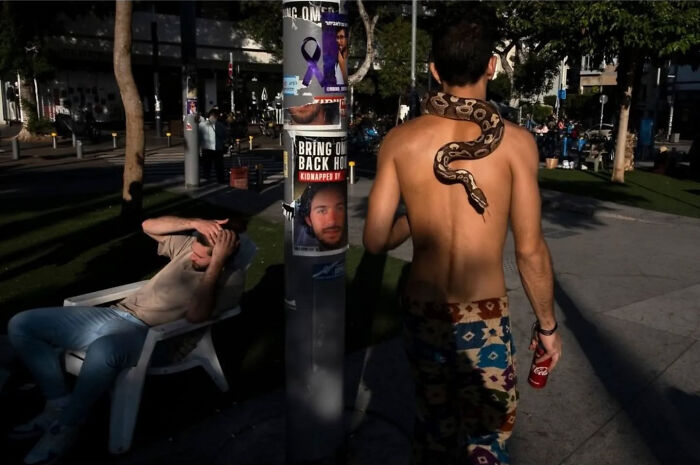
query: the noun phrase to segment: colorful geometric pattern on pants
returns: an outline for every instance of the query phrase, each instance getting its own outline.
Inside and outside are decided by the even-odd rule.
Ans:
[[[413,369],[416,388],[416,419],[414,439],[414,463],[443,465],[455,463],[480,465],[507,464],[509,460],[505,443],[510,436],[514,425],[517,401],[516,378],[513,360],[514,349],[510,328],[507,297],[482,300],[470,303],[439,303],[404,299],[403,306],[406,311],[405,333],[407,354]]]

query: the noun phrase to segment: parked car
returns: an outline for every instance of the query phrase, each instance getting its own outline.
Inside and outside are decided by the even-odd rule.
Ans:
[[[596,139],[600,139],[611,140],[614,126],[611,124],[604,123],[600,129],[598,125],[589,129],[584,132],[584,137],[589,140]]]

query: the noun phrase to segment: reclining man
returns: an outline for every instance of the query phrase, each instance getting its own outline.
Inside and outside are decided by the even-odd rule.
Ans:
[[[14,348],[37,381],[47,401],[44,411],[27,423],[14,428],[10,435],[16,438],[42,437],[25,458],[25,464],[49,463],[64,454],[76,438],[79,426],[87,416],[92,405],[111,387],[117,376],[124,368],[136,365],[149,327],[184,318],[193,323],[201,322],[224,309],[236,306],[243,292],[245,269],[240,269],[232,258],[236,253],[241,239],[228,220],[191,219],[166,216],[143,221],[143,231],[158,242],[158,254],[171,258],[170,262],[137,291],[112,307],[66,307],[33,309],[15,315],[9,322],[8,334]],[[59,359],[65,349],[86,350],[86,356],[72,394],[68,390]]]
[[[537,181],[538,153],[532,136],[525,130],[502,120],[495,105],[485,101],[487,84],[496,70],[493,33],[486,24],[461,17],[435,32],[430,70],[443,89],[424,100],[423,115],[393,129],[384,139],[377,161],[377,172],[370,196],[364,232],[364,245],[370,253],[381,253],[397,246],[410,236],[413,242],[413,260],[404,295],[408,357],[414,367],[417,407],[415,431],[414,464],[506,464],[509,460],[505,442],[512,432],[517,402],[512,344],[503,265],[503,251],[510,219],[522,283],[537,320],[537,334],[531,342],[531,351],[539,342],[546,352],[539,360],[551,359],[551,370],[558,363],[562,349],[553,307],[553,276],[549,251],[542,235],[540,201]],[[394,219],[400,197],[405,201],[407,215]]]

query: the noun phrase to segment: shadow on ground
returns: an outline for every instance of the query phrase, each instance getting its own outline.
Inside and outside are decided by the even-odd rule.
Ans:
[[[696,464],[700,459],[700,449],[697,442],[698,432],[697,421],[692,422],[690,429],[685,429],[690,419],[688,413],[697,411],[700,400],[696,395],[690,395],[674,389],[663,390],[655,380],[643,375],[644,370],[634,362],[636,358],[613,340],[604,336],[594,321],[586,317],[579,307],[557,280],[555,280],[555,299],[566,318],[566,324],[572,332],[598,378],[603,386],[621,407],[622,411],[629,419],[629,424],[635,428],[644,442],[661,464]]]

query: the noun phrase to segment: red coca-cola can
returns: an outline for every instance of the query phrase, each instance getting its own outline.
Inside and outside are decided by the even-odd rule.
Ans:
[[[534,388],[540,389],[545,387],[549,373],[549,369],[551,362],[551,358],[537,363],[536,359],[546,354],[546,350],[539,344],[534,352],[530,372],[528,378],[528,383]]]

